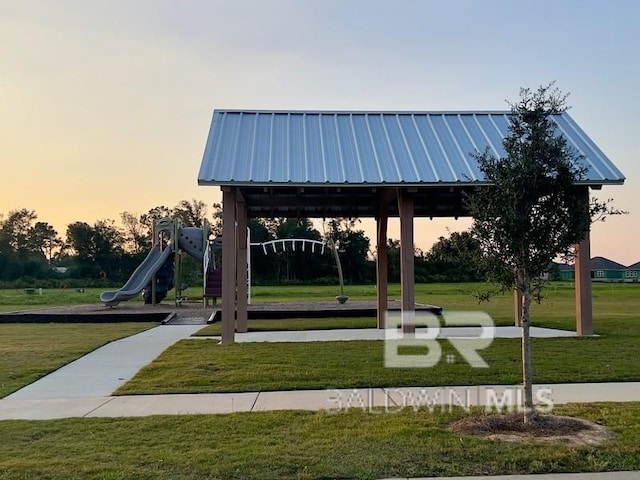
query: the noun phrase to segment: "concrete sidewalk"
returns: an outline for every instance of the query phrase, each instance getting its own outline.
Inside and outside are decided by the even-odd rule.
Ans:
[[[90,353],[0,401],[0,420],[18,419],[39,420],[78,417],[135,417],[157,415],[217,414],[286,410],[300,410],[338,412],[351,408],[369,411],[380,409],[396,412],[402,409],[446,409],[455,406],[481,406],[501,404],[507,406],[519,402],[519,386],[470,386],[355,389],[197,394],[114,396],[110,394],[136,374],[138,370],[154,359],[165,349],[180,339],[190,338],[203,325],[177,325],[157,327],[106,345]],[[535,385],[533,394],[548,404],[640,401],[640,382],[615,383]],[[237,342],[279,342],[347,340],[384,340],[384,331],[374,329],[348,330],[293,332],[256,332],[236,335]],[[605,472],[584,474],[515,475],[484,477],[495,480],[605,480],[640,480],[640,472]],[[439,333],[439,338],[464,337],[478,337],[481,330],[472,328],[443,328]],[[542,337],[575,336],[574,332],[532,328],[532,335]],[[521,335],[517,327],[496,327],[495,338],[515,338]],[[446,477],[446,480],[472,480],[480,477]]]
[[[107,397],[129,380],[143,367],[152,361],[167,348],[181,339],[206,339],[219,341],[219,337],[190,337],[204,326],[200,324],[170,324],[156,327],[126,338],[105,345],[8,396],[7,400],[35,400]],[[299,342],[367,340],[383,340],[387,331],[378,329],[344,329],[338,330],[255,332],[235,334],[237,343],[254,342]],[[438,338],[468,337],[477,338],[483,334],[482,329],[478,327],[445,327],[438,330]],[[531,336],[551,337],[564,336],[575,336],[574,332],[532,327]],[[494,338],[514,338],[520,335],[520,330],[515,327],[495,327]],[[425,333],[427,329],[418,329],[418,333]]]
[[[13,396],[0,400],[0,420],[13,419],[37,420],[76,417],[132,417],[158,415],[217,414],[286,410],[299,410],[339,412],[351,408],[369,411],[380,408],[394,413],[404,408],[446,410],[454,406],[461,407],[502,405],[506,407],[519,404],[519,386],[484,386],[414,387],[351,389],[195,394],[66,397],[39,399],[24,399]],[[627,402],[640,401],[640,382],[621,383],[565,384],[538,385],[534,386],[534,395],[541,400],[540,405],[601,402]]]
[[[136,374],[138,370],[153,360],[167,348],[179,340],[187,337],[204,327],[200,325],[170,325],[156,327],[107,344],[85,355],[6,397],[5,400],[29,400],[66,399],[109,396],[122,385]]]
[[[203,414],[292,409],[312,410],[379,407],[393,409],[414,406],[415,402],[467,405],[484,405],[488,402],[518,402],[520,393],[515,386],[458,386],[446,387],[303,391],[231,393],[227,394],[203,394],[112,396],[113,392],[136,374],[138,370],[153,360],[168,347],[180,339],[197,338],[218,341],[217,337],[190,337],[203,325],[167,325],[157,327],[105,345],[12,394],[0,400],[0,419],[47,419],[71,417],[113,417],[167,414]],[[613,401],[617,402],[640,401],[640,383],[609,383],[605,384],[565,384],[536,387],[542,402],[553,403]],[[386,331],[377,329],[254,332],[235,335],[238,342],[297,342],[343,340],[379,340],[384,338]],[[482,333],[479,327],[444,327],[437,332],[440,338],[464,337],[479,337]],[[550,337],[563,336],[575,336],[574,332],[532,327],[532,336]],[[515,327],[495,327],[495,338],[510,338],[520,336],[520,329]]]
[[[393,329],[362,328],[358,329],[306,330],[302,331],[271,331],[240,333],[235,333],[235,342],[240,343],[265,342],[318,342],[323,341],[384,340],[397,332]],[[509,326],[499,326],[488,328],[483,331],[482,327],[440,327],[435,335],[432,329],[422,328],[416,328],[416,334],[436,338],[521,338],[521,327]],[[575,337],[577,333],[570,331],[538,327],[531,327],[530,332],[531,337],[540,338]],[[191,339],[219,339],[219,336],[196,336]]]

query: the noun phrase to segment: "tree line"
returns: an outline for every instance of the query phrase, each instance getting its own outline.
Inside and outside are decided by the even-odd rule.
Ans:
[[[112,219],[102,219],[91,224],[81,221],[69,223],[63,236],[50,224],[39,219],[35,211],[23,208],[0,214],[0,285],[22,287],[45,285],[115,286],[125,281],[146,256],[152,244],[152,227],[155,220],[164,217],[176,218],[185,226],[203,227],[209,223],[212,237],[220,235],[222,230],[220,204],[208,205],[199,200],[182,200],[173,207],[157,206],[142,215],[127,211],[120,213],[119,223]],[[309,218],[275,218],[271,219],[249,219],[248,224],[252,243],[261,243],[276,239],[299,238],[322,241],[332,239],[338,250],[346,283],[375,283],[375,254],[370,240],[359,226],[360,219],[337,218],[325,222],[321,233]],[[269,249],[266,255],[262,248],[252,247],[252,280],[254,284],[309,283],[337,283],[336,265],[326,249],[322,255],[318,250]],[[468,259],[479,253],[479,245],[468,232],[456,233],[443,237],[427,252],[415,249],[416,282],[477,281],[483,277]],[[400,244],[398,240],[388,239],[389,280],[397,282],[400,276],[399,254]],[[195,285],[201,281],[201,266],[193,259],[185,258],[185,281]]]

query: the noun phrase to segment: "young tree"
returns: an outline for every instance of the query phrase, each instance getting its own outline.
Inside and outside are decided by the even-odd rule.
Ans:
[[[587,236],[592,219],[603,218],[606,214],[621,213],[610,209],[607,202],[588,200],[586,188],[576,185],[585,178],[587,169],[562,135],[557,132],[553,116],[566,111],[566,97],[551,83],[536,90],[521,89],[519,102],[511,105],[509,135],[502,141],[506,156],[498,159],[486,152],[475,156],[489,186],[478,188],[467,200],[467,207],[473,218],[472,234],[479,242],[486,264],[494,279],[507,289],[515,289],[522,297],[522,356],[524,399],[524,422],[530,422],[534,415],[533,405],[531,352],[529,332],[531,300],[550,264],[559,255],[570,254],[571,248]]]

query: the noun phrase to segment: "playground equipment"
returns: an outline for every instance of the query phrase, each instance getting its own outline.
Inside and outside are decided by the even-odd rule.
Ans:
[[[166,296],[167,291],[175,286],[176,297],[175,301],[177,305],[183,301],[183,289],[181,284],[182,256],[183,251],[202,262],[205,257],[205,253],[209,247],[208,232],[209,228],[187,227],[182,227],[178,220],[170,218],[161,218],[154,223],[153,230],[153,246],[144,261],[138,266],[124,286],[118,290],[101,292],[100,299],[106,306],[115,306],[136,296],[142,291],[146,289],[145,298],[150,303],[156,303]]]
[[[331,238],[326,242],[311,239],[295,238],[277,239],[265,242],[253,243],[250,242],[250,233],[247,228],[248,241],[249,245],[262,247],[263,252],[266,256],[271,251],[275,253],[287,251],[287,245],[295,253],[297,244],[303,253],[309,244],[311,253],[315,253],[316,247],[317,246],[321,255],[325,253],[325,247],[328,246],[336,262],[340,286],[340,295],[336,296],[336,300],[341,304],[345,304],[349,297],[344,294],[344,287],[343,274],[340,260],[336,246]],[[251,304],[251,250],[249,249],[247,253],[248,283],[248,303]],[[280,250],[277,249],[280,245]]]
[[[203,302],[205,306],[208,304],[208,299],[212,298],[215,305],[217,298],[221,298],[222,294],[222,271],[218,261],[221,257],[222,247],[222,237],[217,237],[212,240],[208,240],[208,248],[204,251],[203,266],[203,276],[204,280],[203,295]],[[216,252],[220,253],[216,257]]]
[[[205,228],[191,227],[182,227],[177,219],[161,218],[154,223],[152,236],[153,246],[144,261],[138,266],[124,286],[117,290],[101,292],[100,299],[105,305],[112,307],[137,296],[143,290],[145,303],[155,304],[165,298],[169,290],[175,288],[175,304],[180,305],[184,299],[182,281],[182,252],[186,253],[203,263],[203,300],[206,305],[209,298],[213,298],[214,304],[222,295],[222,277],[219,262],[222,245],[222,238],[209,239],[209,227],[206,223]],[[310,239],[296,238],[279,239],[258,243],[250,243],[250,231],[247,228],[248,242],[250,246],[260,246],[266,255],[271,249],[274,253],[286,251],[289,247],[293,252],[299,247],[303,252],[308,248],[310,252],[324,254],[327,245],[335,258],[340,284],[340,295],[336,296],[336,300],[343,305],[348,299],[344,294],[343,275],[339,256],[335,245],[332,240],[325,242]],[[251,303],[251,252],[249,248],[247,259],[248,303]]]

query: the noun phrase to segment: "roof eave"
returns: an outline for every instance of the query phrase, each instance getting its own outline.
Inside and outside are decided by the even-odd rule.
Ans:
[[[208,180],[198,179],[198,186],[224,186],[247,187],[336,187],[372,188],[395,187],[399,188],[426,187],[459,187],[482,186],[492,185],[491,183],[482,181],[458,182],[404,182],[366,183],[341,182],[343,183],[329,182],[258,182],[254,181],[248,182],[239,182],[231,180],[224,181]],[[587,186],[594,188],[613,185],[624,185],[625,178],[619,180],[595,181],[584,181],[576,182],[576,185]]]

